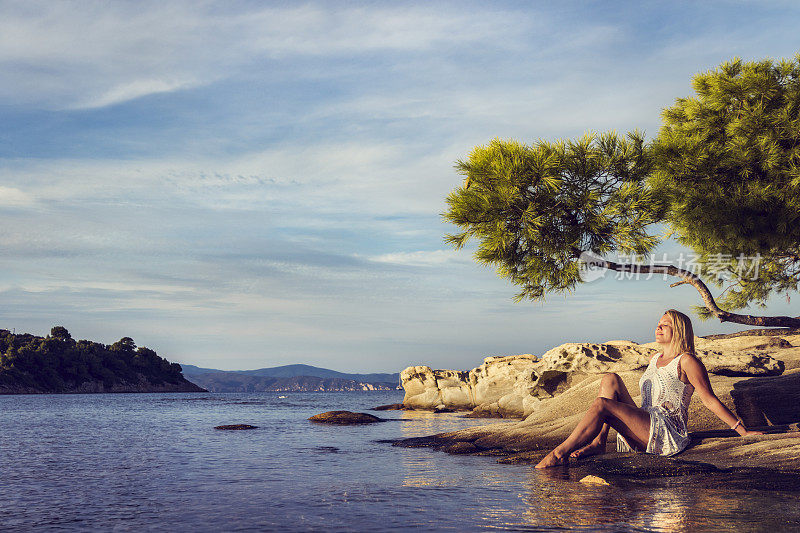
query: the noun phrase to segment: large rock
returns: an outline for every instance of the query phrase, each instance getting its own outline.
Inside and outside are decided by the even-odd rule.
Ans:
[[[644,347],[630,341],[611,341],[603,344],[585,343],[567,343],[552,349],[545,353],[542,358],[548,369],[574,373],[576,372],[594,374],[613,372],[622,372],[646,367],[656,350],[652,348]]]
[[[640,345],[631,341],[609,341],[605,343],[567,343],[551,349],[540,357],[531,354],[487,357],[481,365],[469,371],[434,370],[427,366],[408,367],[401,374],[401,382],[406,392],[403,404],[411,408],[472,410],[472,416],[524,418],[540,410],[549,399],[575,387],[588,379],[592,398],[597,392],[597,383],[590,378],[609,372],[624,374],[643,371],[659,346],[654,343]],[[741,337],[711,340],[696,338],[698,353],[710,373],[720,376],[773,376],[782,374],[785,369],[800,368],[800,348],[791,342],[799,336],[782,338],[773,336]],[[638,377],[629,374],[629,390],[638,392]]]
[[[730,353],[726,354],[715,350],[711,351],[699,350],[698,356],[705,366],[709,373],[727,376],[776,376],[782,374],[785,366],[782,361],[777,360],[765,352],[750,351]]]
[[[565,344],[546,353],[542,358],[529,354],[499,357],[487,357],[482,364],[468,372],[445,370],[434,370],[426,366],[410,367],[401,372],[401,382],[406,392],[403,403],[410,407],[422,409],[435,409],[442,406],[461,410],[472,409],[475,414],[483,416],[523,417],[535,411],[543,399],[550,398],[584,379],[589,374],[623,371],[641,367],[650,359],[646,356],[652,351],[630,342],[621,342],[617,345],[607,344]]]
[[[472,397],[472,392],[468,383],[468,373],[449,370],[434,370],[427,366],[416,366],[407,368],[401,372],[400,378],[406,393],[402,404],[411,408],[432,409],[443,406],[455,409],[471,409],[474,405]]]
[[[505,357],[489,357],[485,359],[483,364],[469,372],[469,380],[468,385],[472,391],[473,402],[472,406],[477,414],[484,416],[520,416],[527,410],[533,410],[538,400],[531,392],[540,376],[541,370],[541,365],[537,357],[530,354]]]

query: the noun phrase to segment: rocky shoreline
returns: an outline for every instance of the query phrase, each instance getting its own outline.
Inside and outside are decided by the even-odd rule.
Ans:
[[[655,343],[639,345],[630,341],[610,341],[605,343],[568,343],[555,348],[538,357],[530,354],[486,358],[482,365],[469,371],[434,370],[424,366],[409,367],[401,373],[401,381],[406,393],[403,405],[417,409],[449,408],[469,412],[467,416],[485,416],[509,418],[514,420],[431,436],[397,441],[398,446],[429,447],[449,453],[496,456],[500,462],[528,464],[537,462],[554,446],[567,436],[596,394],[603,373],[617,372],[638,402],[638,380],[656,349]],[[717,336],[713,338],[695,338],[698,354],[708,369],[713,389],[719,398],[741,418],[748,427],[764,430],[767,434],[742,438],[726,427],[694,397],[690,406],[689,423],[693,443],[687,450],[672,458],[635,454],[610,453],[577,461],[573,465],[591,466],[596,472],[625,471],[620,465],[628,464],[630,475],[668,476],[709,471],[758,468],[795,475],[800,485],[800,332],[786,334]],[[608,451],[612,452],[615,434],[612,430]]]
[[[44,390],[40,388],[17,385],[12,386],[0,385],[0,395],[29,394],[84,394],[107,393],[162,393],[185,392],[206,392],[208,391],[187,380],[180,383],[161,383],[155,384],[143,379],[135,383],[117,383],[107,386],[101,381],[86,381],[76,385],[70,385],[54,390]]]

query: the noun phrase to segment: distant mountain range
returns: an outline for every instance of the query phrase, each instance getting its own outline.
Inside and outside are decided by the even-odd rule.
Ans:
[[[366,390],[395,390],[399,384],[399,373],[390,374],[386,373],[358,374],[344,373],[303,364],[297,364],[243,371],[227,371],[199,367],[182,363],[183,374],[186,379],[212,392],[252,392],[275,391],[343,391]]]

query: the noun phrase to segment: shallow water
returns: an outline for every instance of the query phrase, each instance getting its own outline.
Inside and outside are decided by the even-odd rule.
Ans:
[[[704,530],[749,531],[800,529],[798,493],[744,490],[720,483],[713,477],[676,478],[635,483],[618,479],[609,487],[583,486],[570,472],[543,473],[528,466],[498,464],[492,457],[453,456],[431,450],[393,447],[378,440],[427,435],[493,421],[460,418],[456,415],[389,411],[374,414],[394,420],[381,424],[342,427],[311,424],[306,417],[335,408],[358,411],[403,399],[399,392],[356,392],[352,393],[235,393],[0,396],[0,530],[170,530],[177,531],[350,530],[385,529],[458,530],[502,529],[559,531],[564,529],[646,531]],[[249,423],[260,428],[248,431],[218,431],[214,425]]]

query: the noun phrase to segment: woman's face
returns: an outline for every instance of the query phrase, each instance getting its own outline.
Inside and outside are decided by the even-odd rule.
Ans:
[[[655,339],[658,344],[670,344],[673,336],[673,326],[671,318],[665,314],[660,320],[655,330]]]

